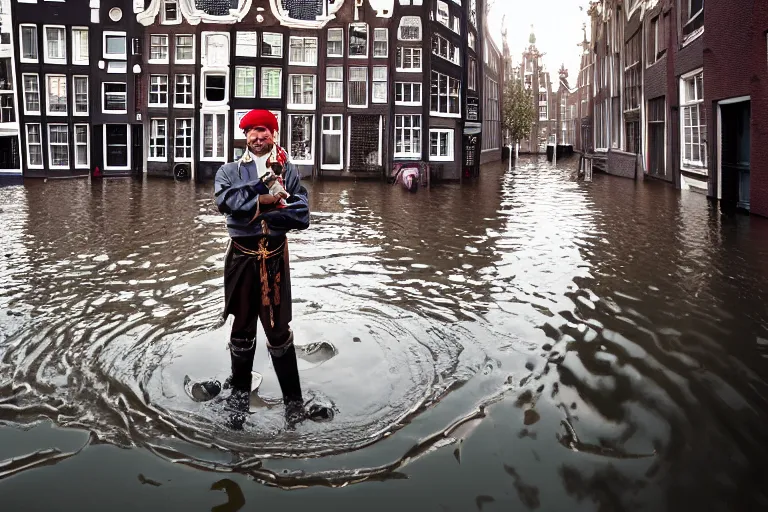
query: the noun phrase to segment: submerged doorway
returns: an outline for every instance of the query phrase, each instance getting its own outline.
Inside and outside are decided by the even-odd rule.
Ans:
[[[750,162],[751,140],[750,126],[751,112],[751,103],[748,99],[735,102],[721,102],[719,107],[721,146],[720,165],[721,201],[724,209],[737,209],[750,210]]]

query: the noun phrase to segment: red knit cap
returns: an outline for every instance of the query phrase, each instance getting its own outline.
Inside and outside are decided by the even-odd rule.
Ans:
[[[276,116],[268,110],[261,110],[254,109],[247,113],[241,120],[239,126],[242,130],[258,127],[264,127],[268,129],[272,132],[278,131],[278,124]]]

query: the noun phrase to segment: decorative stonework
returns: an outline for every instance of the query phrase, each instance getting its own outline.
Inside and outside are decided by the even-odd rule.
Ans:
[[[236,23],[242,21],[250,10],[253,0],[238,0],[238,7],[229,9],[228,14],[211,14],[197,7],[199,6],[211,12],[218,13],[226,12],[222,9],[222,0],[178,0],[178,4],[181,14],[187,22],[192,25],[197,25],[201,23],[230,24]],[[150,6],[144,11],[137,15],[137,21],[144,26],[149,26],[156,22],[158,15],[163,4],[163,0],[152,0]],[[214,1],[216,3],[200,3],[198,2]],[[228,4],[230,0],[224,0]]]

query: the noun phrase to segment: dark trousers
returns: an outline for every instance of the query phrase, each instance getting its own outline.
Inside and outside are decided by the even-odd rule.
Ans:
[[[224,317],[231,313],[234,317],[230,338],[230,348],[232,356],[232,386],[236,388],[250,391],[251,373],[256,343],[257,321],[261,322],[267,338],[267,346],[286,402],[302,399],[292,332],[290,328],[292,313],[290,275],[286,237],[266,237],[266,251],[283,250],[266,259],[266,277],[263,271],[263,258],[249,253],[260,250],[260,237],[234,238],[226,257],[224,281],[225,293],[225,306]],[[267,288],[263,287],[265,276],[267,280]],[[243,250],[238,249],[235,244],[241,246]]]

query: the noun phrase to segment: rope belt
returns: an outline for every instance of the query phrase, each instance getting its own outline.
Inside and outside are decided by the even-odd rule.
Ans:
[[[267,261],[276,257],[283,256],[286,243],[285,239],[277,248],[271,250],[267,250],[267,240],[265,236],[258,241],[259,248],[255,250],[248,249],[239,244],[235,241],[231,240],[234,248],[245,255],[256,258],[260,263],[261,298],[262,306],[269,306],[270,320],[271,326],[274,327],[273,305],[280,305],[281,301],[280,293],[281,275],[279,271],[274,274],[274,300],[270,299],[270,293],[267,266]]]

